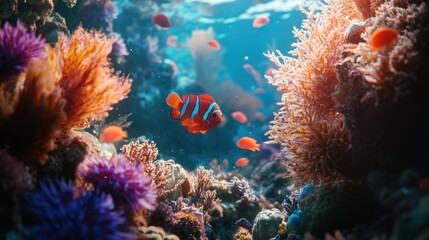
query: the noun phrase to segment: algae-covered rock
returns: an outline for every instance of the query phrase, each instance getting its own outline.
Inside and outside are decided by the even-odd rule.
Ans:
[[[417,208],[410,212],[403,214],[396,222],[393,232],[393,236],[392,240],[409,239],[422,240],[429,239],[429,195],[420,200],[419,204],[418,204]]]
[[[357,224],[364,224],[370,222],[377,206],[375,198],[366,185],[347,181],[338,182],[333,185],[326,186],[322,185],[316,186],[308,196],[301,201],[300,208],[304,214],[304,231],[308,231],[312,234],[318,237],[322,237],[327,232],[331,232],[337,229],[351,228]]]
[[[274,208],[270,210],[264,210],[259,213],[256,217],[254,221],[254,225],[252,229],[252,234],[253,240],[266,240],[276,236],[278,232],[279,228],[279,226],[282,222],[283,218],[281,213],[280,210]]]
[[[148,226],[150,227],[140,227],[139,230],[139,239],[144,240],[180,240],[176,235],[164,233],[166,232],[160,227],[152,226]]]

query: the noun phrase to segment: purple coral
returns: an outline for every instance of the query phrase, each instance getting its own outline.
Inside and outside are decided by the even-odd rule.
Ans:
[[[114,205],[111,196],[95,191],[80,194],[76,199],[74,196],[74,189],[72,183],[67,183],[63,180],[57,180],[53,181],[49,179],[41,182],[39,189],[27,195],[25,204],[27,212],[34,217],[35,222],[30,223],[25,226],[28,231],[31,239],[132,239],[133,237],[125,232],[125,221],[122,212],[114,211]]]
[[[85,180],[93,184],[94,187],[110,194],[111,194],[114,200],[117,205],[128,205],[135,210],[145,209],[154,210],[156,202],[156,189],[151,186],[151,179],[146,176],[142,167],[133,162],[129,162],[123,155],[119,155],[108,160],[98,157],[90,156],[86,158],[79,168],[79,172]]]
[[[8,21],[4,25],[0,30],[0,77],[3,78],[17,74],[22,71],[25,71],[30,60],[34,58],[42,57],[44,54],[45,40],[40,37],[42,36],[36,36],[34,32],[28,32],[24,25],[19,20],[14,28]]]
[[[127,50],[126,43],[125,45],[124,41],[119,34],[115,33],[112,33],[110,37],[110,39],[112,43],[112,50],[110,54],[111,56],[116,57],[123,57],[129,55],[129,53]]]
[[[116,4],[110,0],[86,0],[81,6],[79,11],[81,15],[88,18],[92,20],[103,22],[109,22],[117,18],[118,14]]]

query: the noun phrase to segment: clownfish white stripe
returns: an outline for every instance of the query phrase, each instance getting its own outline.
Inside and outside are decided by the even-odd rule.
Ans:
[[[191,120],[194,120],[196,114],[197,116],[199,109],[199,97],[197,94],[196,98],[196,102],[191,116]]]
[[[212,104],[211,102],[211,104],[208,108],[204,115],[203,116],[203,120],[206,121],[206,119],[207,119],[210,112],[214,107],[216,104],[214,101]]]
[[[186,100],[184,105],[181,110],[180,117],[178,118],[182,118],[182,117],[185,113],[190,100],[190,97],[187,95],[188,96]]]

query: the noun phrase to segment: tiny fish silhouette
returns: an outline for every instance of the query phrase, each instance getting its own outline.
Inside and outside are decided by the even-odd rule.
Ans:
[[[258,16],[260,17],[255,18],[253,22],[253,27],[255,28],[259,28],[269,23],[269,21],[270,21],[268,17],[264,16]]]
[[[247,116],[243,113],[241,111],[238,111],[231,113],[231,116],[237,121],[241,123],[246,123],[248,120]]]

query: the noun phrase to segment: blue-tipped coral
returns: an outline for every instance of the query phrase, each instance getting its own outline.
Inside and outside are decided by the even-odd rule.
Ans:
[[[44,55],[45,40],[31,32],[28,32],[24,25],[18,21],[15,27],[6,22],[0,32],[0,81],[4,81],[8,77],[15,75],[27,69],[27,66],[31,59],[41,57]]]
[[[134,163],[130,162],[122,155],[107,160],[100,157],[91,156],[87,157],[79,167],[79,173],[85,180],[91,183],[94,187],[112,195],[116,205],[129,205],[134,210],[138,210],[145,209],[154,210],[156,202],[156,189],[151,186],[151,180],[146,176],[142,167]]]
[[[33,222],[25,224],[31,239],[132,239],[132,236],[124,232],[124,227],[125,220],[122,213],[114,210],[114,205],[110,195],[100,193],[95,191],[82,194],[75,198],[73,185],[62,180],[57,180],[53,181],[49,179],[41,182],[39,189],[34,191],[26,196],[26,208],[29,214],[35,217]]]

